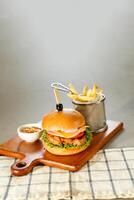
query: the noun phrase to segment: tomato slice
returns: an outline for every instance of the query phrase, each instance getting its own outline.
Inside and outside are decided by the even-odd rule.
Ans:
[[[85,133],[86,132],[81,132],[76,136],[72,138],[76,139],[82,137]]]

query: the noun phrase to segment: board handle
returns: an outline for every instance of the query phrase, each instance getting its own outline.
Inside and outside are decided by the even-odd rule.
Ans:
[[[11,167],[11,173],[16,176],[22,176],[28,174],[33,168],[36,164],[33,160],[31,163],[31,161],[27,159],[24,159],[20,160],[14,163]]]

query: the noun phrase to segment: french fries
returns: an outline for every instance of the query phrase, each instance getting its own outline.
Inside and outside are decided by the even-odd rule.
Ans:
[[[82,94],[79,94],[75,88],[72,84],[69,84],[69,86],[70,92],[67,94],[69,98],[70,98],[75,101],[84,102],[91,102],[96,101],[101,98],[101,95],[103,90],[100,88],[95,84],[94,84],[92,89],[89,89],[87,85],[84,86],[82,92]]]
[[[91,101],[95,98],[91,97],[85,96],[79,95],[79,101],[86,102]]]

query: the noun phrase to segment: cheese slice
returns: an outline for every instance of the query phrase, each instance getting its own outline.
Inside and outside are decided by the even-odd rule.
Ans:
[[[56,131],[52,130],[47,131],[48,133],[54,136],[57,136],[67,138],[71,138],[75,137],[80,133],[85,131],[86,127],[84,127],[86,126],[82,127],[75,131],[69,132],[65,132],[61,130],[54,130]]]

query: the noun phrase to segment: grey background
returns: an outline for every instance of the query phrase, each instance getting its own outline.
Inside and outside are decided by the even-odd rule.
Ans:
[[[54,81],[58,81],[66,84],[70,82],[74,83],[78,89],[82,88],[83,84],[87,84],[91,86],[95,82],[103,88],[107,97],[106,108],[107,118],[110,119],[122,121],[125,123],[125,130],[110,142],[106,147],[121,147],[134,145],[133,133],[134,113],[134,21],[134,1],[126,0],[99,1],[59,0],[55,1],[49,0],[27,1],[9,0],[0,0],[0,142],[6,139],[10,136],[15,133],[18,126],[24,123],[37,122],[42,118],[43,114],[55,108],[55,102],[52,90],[49,84]],[[71,102],[62,92],[62,98],[63,102],[66,107],[72,107]]]

